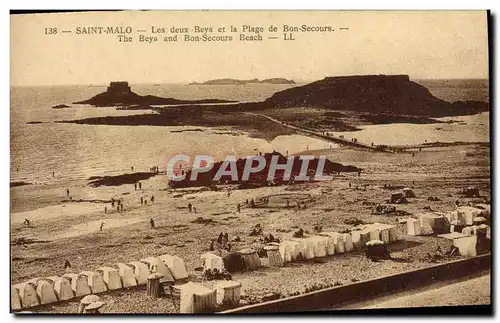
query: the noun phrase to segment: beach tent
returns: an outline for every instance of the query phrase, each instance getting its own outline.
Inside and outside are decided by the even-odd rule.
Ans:
[[[447,220],[444,213],[433,212],[430,212],[417,215],[420,221],[421,229],[422,234],[427,235],[435,233],[440,234],[444,233],[449,232],[450,228],[449,222]]]
[[[104,279],[101,272],[84,271],[79,274],[86,276],[87,278],[88,283],[92,293],[95,294],[104,292],[108,290],[104,281]]]
[[[70,283],[71,283],[71,287],[76,297],[84,296],[92,293],[89,285],[87,276],[73,273],[69,273],[62,276],[63,277],[69,279]]]
[[[48,280],[52,285],[53,283],[55,293],[59,301],[63,301],[71,299],[74,297],[74,293],[72,289],[70,280],[65,277],[51,276],[44,279]]]
[[[353,247],[356,250],[358,250],[362,248],[361,237],[361,230],[353,230],[352,232],[351,230],[351,235]]]
[[[328,256],[336,254],[335,253],[335,239],[327,233],[325,232],[321,232],[320,235],[326,238],[326,253]]]
[[[279,252],[279,245],[267,245],[269,246],[264,246],[264,249],[266,252],[267,257],[269,262],[269,266],[272,267],[280,267],[284,265],[283,259],[282,258]]]
[[[407,221],[407,234],[412,236],[416,236],[421,235],[421,228],[420,221],[419,219],[409,218]]]
[[[204,264],[204,271],[209,270],[217,269],[220,273],[221,272],[225,269],[224,264],[222,257],[219,256],[209,252],[203,254],[199,257],[203,260]]]
[[[314,255],[315,258],[324,257],[328,254],[326,253],[327,249],[327,240],[325,237],[319,236],[314,236],[310,238],[308,238],[312,241],[313,245],[313,249]]]
[[[147,257],[149,258],[141,259],[141,262],[143,262],[147,264],[149,268],[149,270],[153,273],[157,272],[164,276],[160,279],[160,283],[169,282],[173,282],[175,281],[173,276],[168,267],[157,257]]]
[[[245,268],[250,271],[253,270],[257,269],[261,267],[261,262],[255,250],[250,248],[245,248],[247,249],[243,249],[238,252],[242,257],[243,260],[245,264]]]
[[[292,257],[292,261],[301,260],[305,259],[305,247],[301,240],[295,241],[290,240],[289,242],[292,248],[292,252],[291,257]]]
[[[244,271],[245,269],[245,263],[242,257],[239,253],[235,252],[230,252],[224,256],[223,259],[223,265],[229,273]]]
[[[484,210],[477,208],[469,206],[458,206],[456,210],[457,214],[457,218],[462,221],[467,225],[472,225],[474,219],[482,214]]]
[[[36,286],[36,290],[38,298],[40,302],[40,304],[46,304],[53,303],[58,301],[54,288],[52,284],[46,280],[39,278],[30,280],[31,283]]]
[[[380,240],[380,230],[379,226],[371,225],[370,227],[369,225],[370,233],[370,240]]]
[[[120,276],[123,287],[126,288],[137,286],[137,282],[135,274],[133,268],[123,263],[117,263],[118,271],[119,276]]]
[[[241,283],[234,281],[219,281],[215,287],[217,291],[217,303],[221,305],[238,306],[240,301]]]
[[[405,198],[415,198],[416,196],[414,192],[411,188],[404,188],[403,187],[402,192]]]
[[[353,251],[354,247],[352,239],[352,235],[349,233],[345,233],[344,232],[343,237],[345,248],[345,252],[349,252]]]
[[[168,254],[165,254],[158,257],[166,264],[166,265],[170,270],[175,280],[185,279],[188,278],[188,274],[186,268],[185,263],[183,259],[177,256]]]
[[[13,286],[11,286],[11,310],[14,311],[22,309],[21,301],[18,289]]]
[[[180,306],[179,313],[196,313],[211,312],[216,308],[217,304],[217,291],[205,287],[199,284],[191,282],[186,283],[177,287],[180,291]]]
[[[121,289],[122,287],[121,279],[118,272],[118,269],[110,267],[100,267],[95,271],[100,274],[101,274],[108,290],[112,290]]]
[[[284,262],[284,263],[291,262],[293,259],[293,253],[295,248],[294,245],[296,243],[292,243],[291,241],[284,241],[280,243],[279,248],[279,252]]]
[[[139,261],[133,261],[128,263],[128,265],[129,265],[133,268],[135,277],[138,285],[142,285],[147,283],[147,278],[151,273],[147,264],[144,263]]]
[[[302,250],[302,257],[305,259],[313,259],[314,257],[314,242],[311,240],[307,238],[300,238],[302,239],[297,238],[297,239],[292,240],[298,243],[296,244],[300,244],[300,247],[295,246],[295,248],[300,248],[295,250]]]
[[[27,308],[40,305],[36,290],[36,286],[31,283],[27,282],[25,283],[20,283],[13,286],[18,290],[18,291],[21,302],[22,308]]]
[[[453,245],[458,248],[460,254],[464,256],[471,257],[476,256],[477,254],[476,246],[477,244],[477,236],[465,236],[467,237],[462,237],[454,239],[453,241]]]

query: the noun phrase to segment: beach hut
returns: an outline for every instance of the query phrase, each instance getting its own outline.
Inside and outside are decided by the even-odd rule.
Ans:
[[[349,233],[345,233],[344,232],[343,237],[345,248],[345,252],[349,252],[353,251],[354,247],[352,239],[352,235]]]
[[[175,280],[179,280],[188,278],[188,274],[186,268],[185,263],[183,259],[177,256],[168,254],[165,254],[158,257],[165,263],[165,264],[170,270]]]
[[[186,283],[177,287],[180,291],[180,313],[198,313],[213,312],[217,305],[217,291],[205,287],[199,284],[191,282]]]
[[[121,279],[118,272],[118,269],[104,266],[105,267],[100,267],[96,269],[96,272],[102,275],[104,282],[105,283],[108,290],[112,290],[121,289],[122,287]]]
[[[21,302],[22,308],[27,308],[36,306],[40,305],[36,290],[36,286],[31,283],[27,282],[25,283],[21,283],[14,285],[14,288],[16,288],[18,292]]]
[[[407,223],[407,234],[412,236],[416,236],[421,235],[421,223],[419,219],[409,218],[406,223]]]
[[[147,264],[144,263],[139,261],[133,261],[128,263],[128,265],[129,265],[133,268],[135,277],[138,285],[143,285],[147,283],[147,278],[151,273]]]
[[[53,285],[56,296],[59,301],[63,301],[68,300],[74,298],[74,293],[71,286],[71,281],[67,278],[65,277],[51,276],[44,279],[48,280]]]
[[[221,273],[224,269],[224,263],[222,258],[221,257],[211,253],[207,252],[207,253],[201,255],[200,258],[203,260],[204,264],[204,271],[216,269]]]
[[[321,236],[314,236],[309,239],[313,242],[313,248],[314,256],[315,258],[324,257],[327,255],[327,240],[325,237]]]
[[[62,276],[62,277],[66,278],[70,281],[71,287],[76,297],[84,296],[92,293],[89,285],[87,276],[79,274],[72,273],[68,273]]]
[[[35,283],[37,295],[41,305],[53,303],[58,301],[53,285],[49,282],[47,280],[38,278],[39,279],[31,280]]]
[[[463,222],[467,225],[472,225],[474,219],[482,214],[484,210],[475,207],[467,206],[460,206],[456,209],[458,220],[464,221]]]
[[[257,269],[261,267],[261,262],[255,250],[250,248],[245,248],[247,249],[243,249],[238,252],[242,257],[244,262],[245,262],[245,266],[246,270],[250,270],[251,271]]]
[[[220,281],[215,286],[217,293],[217,304],[225,306],[238,306],[240,301],[241,283],[234,281]]]
[[[123,287],[126,288],[137,286],[137,282],[133,267],[127,265],[123,263],[117,263],[116,265],[118,268],[118,275],[120,276],[121,282]]]
[[[351,237],[354,251],[355,250],[359,250],[362,248],[361,237],[361,230],[354,230],[352,231],[351,232]]]
[[[463,236],[465,237],[461,237],[454,239],[453,240],[453,245],[458,248],[460,254],[467,257],[472,257],[477,255],[477,249],[476,251],[477,241],[477,236]]]
[[[104,279],[101,272],[83,271],[79,274],[86,276],[87,278],[88,283],[92,293],[95,294],[104,292],[108,290],[104,281]]]
[[[11,309],[12,311],[16,311],[22,309],[21,301],[18,289],[13,286],[11,286]]]
[[[266,252],[269,262],[269,266],[274,267],[281,267],[285,264],[284,263],[279,251],[279,247],[275,245],[264,246],[264,250],[266,250]]]
[[[153,273],[157,272],[164,276],[160,279],[160,283],[169,282],[173,282],[175,281],[173,276],[168,267],[157,257],[147,257],[149,258],[141,259],[141,262],[143,262],[147,264],[151,272]]]

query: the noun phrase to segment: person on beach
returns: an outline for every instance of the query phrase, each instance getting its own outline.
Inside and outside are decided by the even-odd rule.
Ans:
[[[139,189],[141,190],[142,188],[142,183],[140,182],[138,182]]]
[[[123,212],[124,210],[124,205],[122,204],[120,204],[121,211]]]
[[[66,191],[67,195],[68,197],[70,193],[70,192],[69,188],[68,187]]]
[[[55,172],[53,170],[52,175],[54,178],[55,176]]]
[[[137,190],[137,183],[134,183],[134,189]]]
[[[144,200],[144,205],[147,205],[147,199]]]
[[[111,200],[111,204],[114,209],[115,203],[115,201],[113,197]]]
[[[188,203],[188,208],[190,214],[192,211],[192,204],[190,203]]]
[[[349,188],[350,190],[352,185],[351,182],[349,182]]]
[[[150,222],[151,229],[154,229],[155,227],[155,223],[153,219],[151,217]]]
[[[134,170],[134,167],[132,165],[131,167],[131,172],[135,171]]]
[[[145,204],[144,203],[144,199],[141,195],[141,205]]]
[[[227,195],[228,199],[230,196],[231,192],[232,191],[228,190]]]
[[[64,269],[66,273],[69,273],[71,270],[71,265],[69,261],[69,260],[66,259],[64,265]]]
[[[26,218],[23,223],[23,225],[28,226],[26,227],[30,227],[30,221]]]
[[[252,198],[250,202],[251,208],[255,208],[255,202],[253,198]]]
[[[154,194],[151,198],[151,203],[154,204]]]
[[[105,205],[104,212],[106,215],[107,213],[107,207]]]
[[[241,206],[239,202],[237,205],[237,212],[240,213],[241,213]]]
[[[103,231],[104,222],[102,222],[100,226],[100,231]]]
[[[120,205],[117,205],[117,212],[120,213]]]
[[[197,213],[196,207],[191,208],[193,209],[193,213]]]

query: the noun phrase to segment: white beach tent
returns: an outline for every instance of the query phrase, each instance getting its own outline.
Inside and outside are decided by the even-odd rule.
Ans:
[[[13,286],[11,286],[11,310],[14,311],[22,309],[21,301],[18,289]]]
[[[44,278],[53,284],[55,293],[59,301],[63,301],[68,300],[74,298],[74,293],[72,289],[70,280],[65,277],[51,276],[46,278]]]
[[[137,282],[134,270],[132,267],[123,263],[117,263],[116,265],[118,268],[118,273],[121,279],[122,284],[125,288],[137,286]]]
[[[79,274],[86,276],[88,281],[88,283],[92,293],[95,294],[104,292],[108,290],[104,281],[104,280],[103,276],[101,272],[85,271],[84,271]]]
[[[224,264],[223,259],[219,256],[208,252],[203,254],[199,257],[203,260],[204,264],[204,271],[208,270],[215,269],[219,270],[220,272],[224,270]]]
[[[22,308],[27,308],[40,305],[36,291],[36,286],[31,283],[27,282],[25,283],[20,283],[13,286],[18,290],[18,291],[21,302]]]
[[[149,269],[152,273],[156,272],[161,274],[164,276],[160,280],[161,283],[166,282],[171,282],[175,281],[172,275],[172,274],[166,265],[157,257],[147,257],[149,258],[141,259],[141,262],[143,262],[147,264],[149,268]]]
[[[139,261],[133,261],[128,263],[128,265],[129,265],[133,268],[136,280],[138,285],[142,285],[147,283],[147,278],[151,273],[147,264],[144,263]]]
[[[87,276],[79,274],[71,273],[69,273],[62,276],[63,277],[68,278],[71,284],[71,287],[76,297],[84,296],[92,293],[89,285]]]
[[[172,274],[176,281],[177,280],[188,278],[188,274],[186,268],[185,263],[183,259],[177,256],[168,254],[165,254],[158,257],[166,264],[166,266],[171,270]]]
[[[188,282],[188,283],[181,285],[176,286],[180,291],[180,313],[194,313],[209,312],[215,309],[217,305],[217,292],[214,288],[213,290],[196,283]]]
[[[105,267],[100,267],[96,269],[96,273],[97,272],[101,273],[104,281],[108,290],[114,290],[122,288],[121,278],[120,277],[118,271],[118,269],[104,266]]]
[[[29,281],[27,281],[35,286],[36,286],[36,289],[37,295],[41,305],[53,303],[58,301],[54,289],[53,284],[41,278],[34,278]]]

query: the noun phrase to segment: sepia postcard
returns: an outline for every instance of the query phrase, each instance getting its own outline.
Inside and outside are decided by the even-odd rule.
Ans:
[[[348,312],[378,313],[491,314],[491,181],[489,41],[491,17],[488,11],[204,11],[11,12],[10,158],[10,312],[16,314],[114,314],[283,313],[326,312],[333,315]]]

